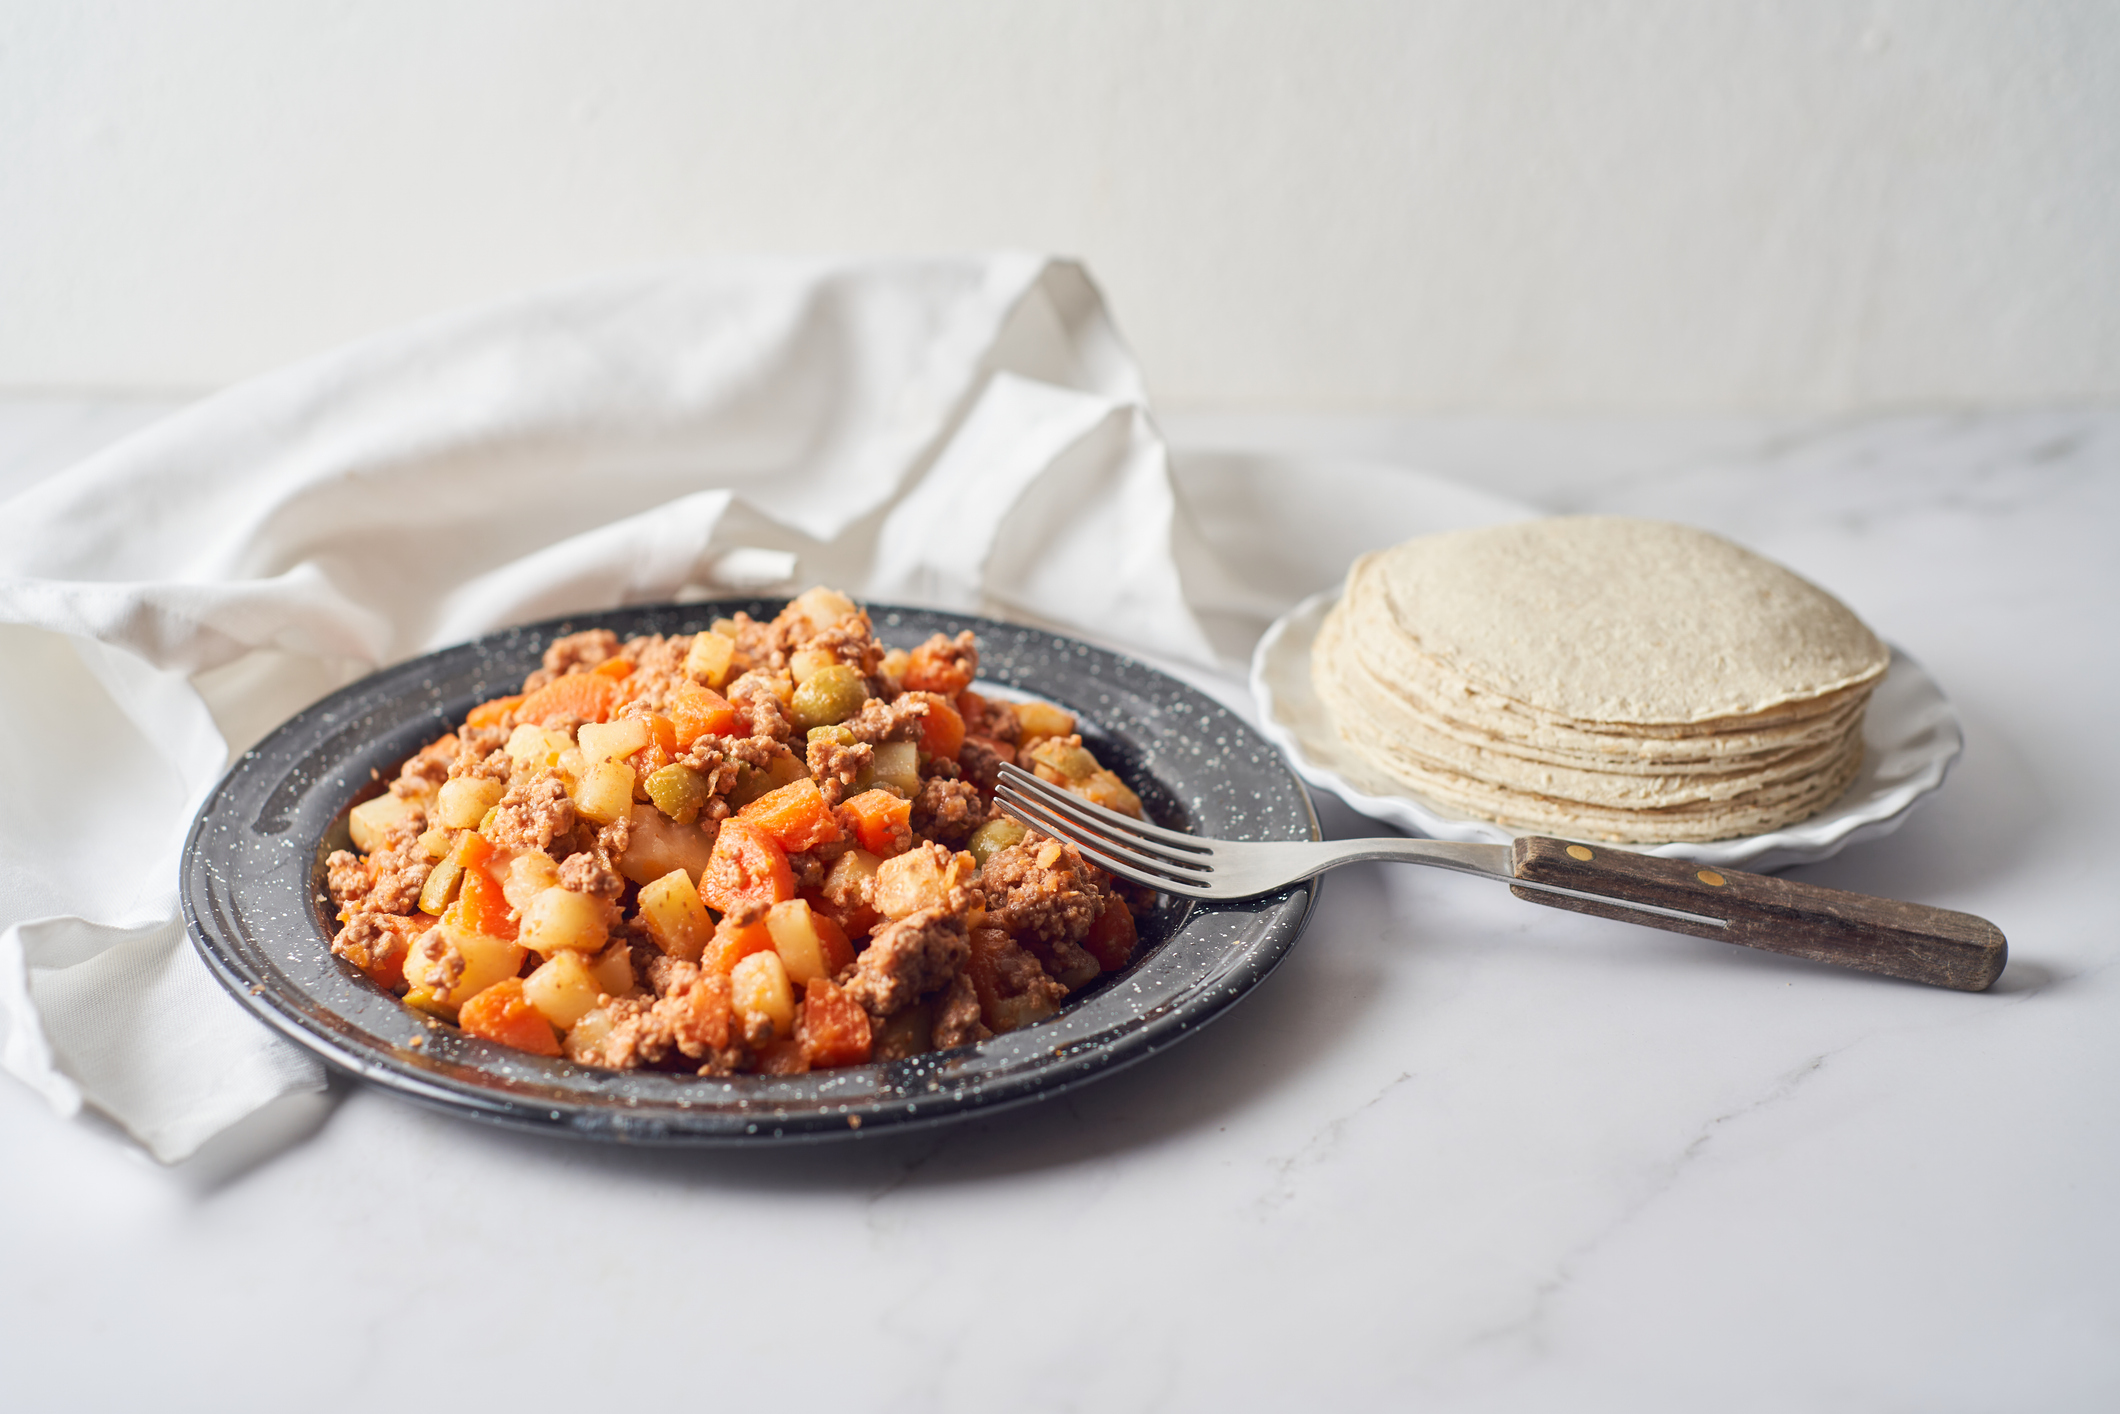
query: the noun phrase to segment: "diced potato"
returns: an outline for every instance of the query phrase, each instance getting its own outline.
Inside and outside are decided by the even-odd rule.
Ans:
[[[921,787],[918,771],[918,745],[912,742],[887,742],[876,745],[874,764],[875,784],[891,790],[910,799],[918,796]]]
[[[968,883],[976,868],[972,856],[963,852],[947,856],[946,862],[936,858],[941,852],[931,846],[918,846],[911,851],[879,863],[872,890],[874,907],[887,919],[902,918],[926,908],[947,906],[950,891]]]
[[[642,887],[638,896],[639,918],[651,937],[666,954],[688,962],[698,963],[714,927],[692,879],[680,868]]]
[[[423,811],[421,805],[415,801],[386,793],[354,807],[349,814],[349,828],[355,847],[363,853],[371,853],[382,846],[385,836],[392,831],[415,822]]]
[[[911,664],[911,657],[909,651],[895,648],[886,651],[880,666],[880,672],[894,688],[901,682]]]
[[[821,669],[834,665],[838,660],[835,654],[825,649],[800,648],[789,656],[789,672],[798,687],[804,684]]]
[[[1091,753],[1080,744],[1079,739],[1052,737],[1040,739],[1028,751],[1027,756],[1034,769],[1044,767],[1039,773],[1057,784],[1066,784],[1089,779],[1101,768]]]
[[[533,724],[525,723],[515,728],[504,748],[515,762],[549,767],[555,763],[560,754],[574,745],[565,733]]]
[[[585,723],[577,730],[578,748],[589,768],[606,761],[620,761],[649,745],[654,738],[652,726],[645,716],[630,716],[606,723]]]
[[[411,948],[405,962],[405,976],[411,990],[407,1001],[453,1019],[456,1007],[500,980],[517,975],[525,952],[517,943],[458,928],[446,921],[428,930]],[[457,957],[463,964],[453,983],[449,979]]]
[[[542,851],[532,850],[513,857],[501,873],[502,891],[508,905],[520,915],[535,896],[558,884],[558,865]]]
[[[852,600],[842,593],[820,585],[809,589],[788,604],[775,621],[787,628],[789,641],[800,644],[859,612]]]
[[[831,972],[823,938],[819,935],[809,904],[800,898],[774,905],[767,913],[765,923],[792,986],[800,989],[813,977],[829,977]]]
[[[633,792],[635,773],[631,767],[617,761],[605,760],[589,766],[570,792],[578,813],[600,824],[609,824],[627,816],[634,805]]]
[[[1032,701],[1007,703],[1017,718],[1021,732],[1021,747],[1027,747],[1040,737],[1071,735],[1076,731],[1075,720],[1071,713],[1051,704]]]
[[[733,1006],[738,1012],[751,1016],[763,1016],[771,1020],[776,1038],[785,1039],[792,1034],[795,1017],[795,997],[785,968],[777,952],[759,952],[747,956],[736,964],[730,975]]]
[[[442,826],[452,829],[475,829],[487,812],[500,802],[506,791],[504,783],[490,778],[465,776],[445,781],[439,789],[434,816]]]
[[[563,950],[553,955],[523,980],[524,997],[554,1026],[564,1033],[597,1006],[599,997],[604,991],[581,954]]]
[[[635,804],[630,815],[630,833],[627,848],[616,862],[621,873],[634,883],[647,884],[681,868],[696,884],[712,855],[712,839],[698,827],[673,823],[652,805]]]
[[[606,1008],[598,1007],[586,1013],[567,1031],[563,1044],[567,1058],[583,1064],[599,1064],[602,1058],[601,1047],[613,1028],[614,1022]]]
[[[421,853],[430,860],[439,860],[447,854],[452,840],[452,832],[440,826],[433,826],[426,831],[419,837],[418,846]]]
[[[563,949],[592,953],[602,950],[609,937],[608,908],[601,899],[555,886],[540,892],[522,909],[518,938],[522,945],[546,956]]]
[[[631,997],[637,986],[629,948],[621,941],[611,945],[590,964],[591,973],[603,993],[615,998]]]
[[[736,646],[734,638],[713,629],[695,635],[683,668],[687,675],[709,687],[718,689],[727,683]]]

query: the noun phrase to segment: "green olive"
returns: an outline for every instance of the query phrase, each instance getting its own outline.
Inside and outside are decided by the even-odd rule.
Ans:
[[[993,855],[1023,839],[1028,832],[1024,825],[1012,819],[1002,818],[988,821],[974,831],[967,845],[967,849],[982,868]]]
[[[661,812],[679,824],[689,824],[696,820],[710,793],[707,780],[700,773],[680,764],[670,764],[650,774],[644,784],[649,798]]]
[[[795,690],[790,707],[790,718],[798,729],[806,731],[817,727],[841,723],[859,712],[867,697],[866,686],[860,674],[848,665],[836,663],[816,671]]]

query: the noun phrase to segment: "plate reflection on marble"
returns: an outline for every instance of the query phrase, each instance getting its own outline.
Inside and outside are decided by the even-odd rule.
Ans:
[[[1765,871],[1825,859],[1850,844],[1896,831],[1919,800],[1940,786],[1964,742],[1955,709],[1917,663],[1895,648],[1887,673],[1872,697],[1864,720],[1865,758],[1857,778],[1834,804],[1810,818],[1776,830],[1710,842],[1627,847],[1641,853]],[[1409,790],[1346,748],[1310,683],[1310,653],[1318,628],[1339,594],[1336,589],[1309,598],[1278,620],[1260,641],[1253,656],[1251,684],[1264,733],[1287,753],[1302,778],[1341,797],[1357,810],[1417,835],[1439,839],[1503,843],[1530,833],[1466,815]]]
[[[416,749],[454,726],[475,703],[515,691],[555,635],[597,627],[627,635],[690,633],[739,610],[770,618],[782,601],[742,600],[624,609],[512,629],[381,671],[314,704],[247,751],[203,805],[186,844],[181,895],[193,945],[231,993],[264,1021],[338,1068],[415,1100],[485,1122],[582,1138],[644,1144],[746,1144],[833,1138],[946,1121],[1048,1097],[1151,1055],[1209,1022],[1254,987],[1293,945],[1309,915],[1316,889],[1309,881],[1261,898],[1204,905],[1164,897],[1141,922],[1141,946],[1129,967],[1099,979],[1050,1020],[974,1045],[903,1060],[784,1077],[607,1071],[500,1047],[421,1016],[331,954],[332,908],[323,886],[324,856],[347,845],[346,814]],[[1141,663],[1049,632],[974,617],[871,605],[878,638],[897,648],[970,628],[981,641],[981,682],[1058,702],[1078,714],[1085,739],[1165,824],[1227,839],[1300,840],[1319,836],[1307,793],[1278,753],[1236,716],[1201,693]]]

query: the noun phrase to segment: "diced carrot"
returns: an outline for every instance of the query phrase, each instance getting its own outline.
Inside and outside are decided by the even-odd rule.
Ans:
[[[742,808],[736,818],[754,823],[784,849],[790,852],[805,851],[843,838],[843,830],[813,779],[805,778],[766,793]]]
[[[855,952],[846,933],[836,921],[813,910],[812,917],[813,925],[824,947],[826,964],[830,974],[835,975],[855,960]]]
[[[756,953],[774,951],[774,945],[770,933],[763,920],[745,925],[733,925],[725,918],[717,927],[699,962],[702,971],[727,976],[743,958]]]
[[[766,1044],[758,1056],[758,1073],[770,1075],[791,1075],[804,1073],[811,1067],[802,1041],[792,1036]]]
[[[786,856],[780,845],[756,825],[741,819],[724,820],[698,884],[703,902],[723,913],[746,901],[768,906],[794,897],[794,882]]]
[[[552,1025],[525,997],[521,978],[510,977],[495,983],[464,1002],[459,1012],[458,1023],[467,1032],[498,1043],[536,1054],[554,1056],[562,1054],[559,1039]]]
[[[921,720],[922,748],[932,757],[956,760],[966,736],[965,719],[949,699],[938,694],[925,691],[905,694],[927,704],[928,711]]]
[[[796,1023],[796,1035],[810,1068],[819,1069],[861,1064],[870,1058],[872,1035],[869,1019],[863,1007],[825,978],[813,978],[806,984],[804,1001]]]
[[[496,848],[491,842],[475,831],[463,831],[458,834],[453,847],[454,860],[460,868],[469,869],[484,865],[493,858]]]
[[[987,709],[987,701],[983,695],[967,687],[957,695],[955,704],[960,714],[968,722],[983,720]]]
[[[851,819],[861,847],[883,858],[895,856],[911,846],[910,824],[911,802],[888,791],[873,788],[844,802],[840,808]]]
[[[880,916],[869,904],[857,902],[849,906],[836,905],[822,890],[814,889],[799,895],[811,904],[813,917],[831,926],[829,935],[820,927],[820,936],[826,938],[830,968],[834,974],[855,957],[851,937],[868,935],[882,921]],[[845,948],[843,956],[832,941],[835,936]]]
[[[463,926],[472,931],[503,939],[516,939],[520,925],[513,917],[501,886],[487,869],[479,864],[464,869],[456,902],[452,906]]]
[[[973,679],[976,667],[976,655],[968,655],[951,640],[938,634],[911,651],[909,662],[901,680],[905,689],[935,692],[951,698],[966,689]]]
[[[702,735],[734,735],[744,730],[741,714],[721,695],[696,683],[684,682],[674,688],[669,700],[669,716],[673,729],[673,751],[686,749]]]
[[[516,709],[518,720],[543,725],[568,717],[586,721],[606,721],[619,699],[620,689],[615,680],[592,672],[563,676],[527,695]]]
[[[652,741],[648,745],[627,758],[627,762],[635,772],[635,779],[642,782],[672,762],[672,752],[661,743]]]
[[[466,725],[472,727],[488,727],[497,725],[524,700],[522,694],[489,700],[473,708],[467,716]]]
[[[1114,895],[1094,923],[1081,946],[1096,958],[1102,970],[1108,972],[1121,969],[1130,961],[1137,942],[1137,931],[1132,914],[1122,899]]]
[[[632,675],[635,666],[631,659],[615,657],[603,661],[590,670],[593,674],[612,679],[622,679]]]
[[[656,743],[663,751],[674,755],[677,749],[675,726],[671,719],[664,715],[652,712],[644,714]]]

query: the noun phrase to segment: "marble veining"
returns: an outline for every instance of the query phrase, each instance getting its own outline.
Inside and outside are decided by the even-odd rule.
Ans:
[[[1331,875],[1301,945],[1221,1019],[1090,1087],[944,1129],[802,1150],[693,1153],[569,1145],[474,1127],[341,1084],[333,1106],[277,1115],[176,1172],[134,1163],[106,1133],[58,1123],[22,1088],[0,1084],[0,1271],[0,1341],[25,1408],[84,1407],[212,1384],[237,1408],[291,1397],[325,1408],[373,1408],[435,1380],[431,1336],[483,1320],[503,1274],[687,1357],[629,1370],[628,1398],[751,1405],[840,1390],[877,1409],[2094,1411],[2120,1407],[2120,1106],[2120,932],[2111,923],[2120,750],[2105,722],[2120,690],[2110,606],[2120,602],[2120,411],[2067,409],[1793,423],[1256,421],[1168,418],[1181,492],[1271,514],[1272,537],[1220,516],[1221,545],[1291,602],[1334,578],[1305,547],[1348,544],[1347,507],[1300,494],[1290,456],[1363,461],[1363,534],[1390,544],[1477,489],[1539,508],[1667,516],[1732,535],[1832,589],[1926,667],[1960,711],[1967,745],[1949,780],[1891,837],[1860,843],[1791,877],[1978,912],[2010,934],[2013,962],[1991,994],[1956,995],[1522,904],[1479,881],[1375,863]],[[451,1349],[450,1378],[569,1405],[610,1396],[597,1361],[563,1358],[549,1322],[514,1308]],[[1320,798],[1328,838],[1386,828]],[[1236,719],[1248,711],[1240,679],[1192,675]],[[567,1235],[567,1263],[525,1262],[530,1233]]]

